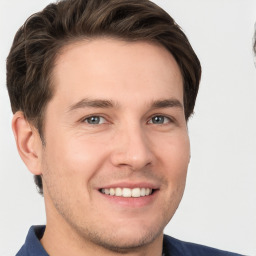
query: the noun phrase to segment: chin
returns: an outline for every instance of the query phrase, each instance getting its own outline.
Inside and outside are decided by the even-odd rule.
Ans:
[[[150,244],[160,236],[162,235],[162,232],[157,233],[155,232],[148,232],[150,231],[144,232],[143,231],[138,233],[124,232],[121,233],[119,232],[112,236],[104,237],[98,237],[97,241],[98,245],[109,250],[116,252],[125,253],[130,251],[131,250],[135,251],[134,250],[138,249],[138,250]]]
[[[133,223],[127,223],[127,225],[120,225],[116,226],[114,225],[110,228],[105,226],[103,229],[99,227],[92,232],[90,231],[94,229],[87,230],[83,230],[85,240],[90,240],[93,244],[97,244],[100,247],[115,252],[125,253],[131,250],[139,250],[144,247],[154,242],[155,240],[160,239],[163,234],[163,226],[159,221],[156,225],[152,225],[151,221],[146,222],[148,223],[144,222],[141,226],[142,223],[138,224]]]

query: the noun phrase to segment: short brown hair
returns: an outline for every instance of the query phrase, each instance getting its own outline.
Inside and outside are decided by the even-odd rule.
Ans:
[[[31,16],[17,32],[7,60],[7,85],[13,113],[17,111],[23,111],[25,118],[37,128],[41,137],[43,144],[43,119],[45,107],[54,94],[54,87],[51,83],[51,75],[56,57],[62,47],[72,42],[86,38],[100,37],[104,36],[116,38],[129,41],[146,41],[155,42],[162,45],[167,48],[177,61],[183,77],[184,85],[184,104],[186,121],[193,112],[200,81],[201,73],[201,68],[200,63],[187,38],[180,28],[170,16],[162,9],[155,4],[147,0],[62,0],[54,4],[50,4],[42,11]],[[41,176],[35,176],[35,181],[41,194],[43,192]]]

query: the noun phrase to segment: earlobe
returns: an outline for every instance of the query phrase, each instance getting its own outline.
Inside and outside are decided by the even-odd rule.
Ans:
[[[41,146],[42,148],[40,137],[36,129],[28,122],[24,116],[23,112],[19,111],[14,114],[12,121],[12,128],[14,135],[16,143],[17,148],[20,156],[27,167],[30,171],[32,173],[36,175],[41,175],[40,160],[41,150]]]

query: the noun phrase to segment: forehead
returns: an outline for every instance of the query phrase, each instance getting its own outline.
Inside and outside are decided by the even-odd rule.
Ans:
[[[162,46],[157,44],[142,41],[136,42],[130,42],[106,38],[97,38],[99,39],[84,40],[69,44],[62,49],[56,60],[53,72],[53,82],[55,89],[55,97],[60,96],[71,104],[83,97],[102,98],[110,98],[116,101],[132,95],[134,99],[147,100],[152,100],[153,97],[159,98],[174,95],[182,100],[183,96],[182,76],[178,66],[174,58],[169,51]]]

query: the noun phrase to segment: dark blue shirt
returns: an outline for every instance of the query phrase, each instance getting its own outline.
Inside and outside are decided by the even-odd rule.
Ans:
[[[166,235],[164,235],[163,248],[163,255],[166,256],[239,256],[239,254],[232,253],[200,245],[181,241]],[[49,256],[42,246],[40,240],[44,234],[45,226],[32,226],[29,231],[26,239],[25,243],[20,250],[15,256]]]

